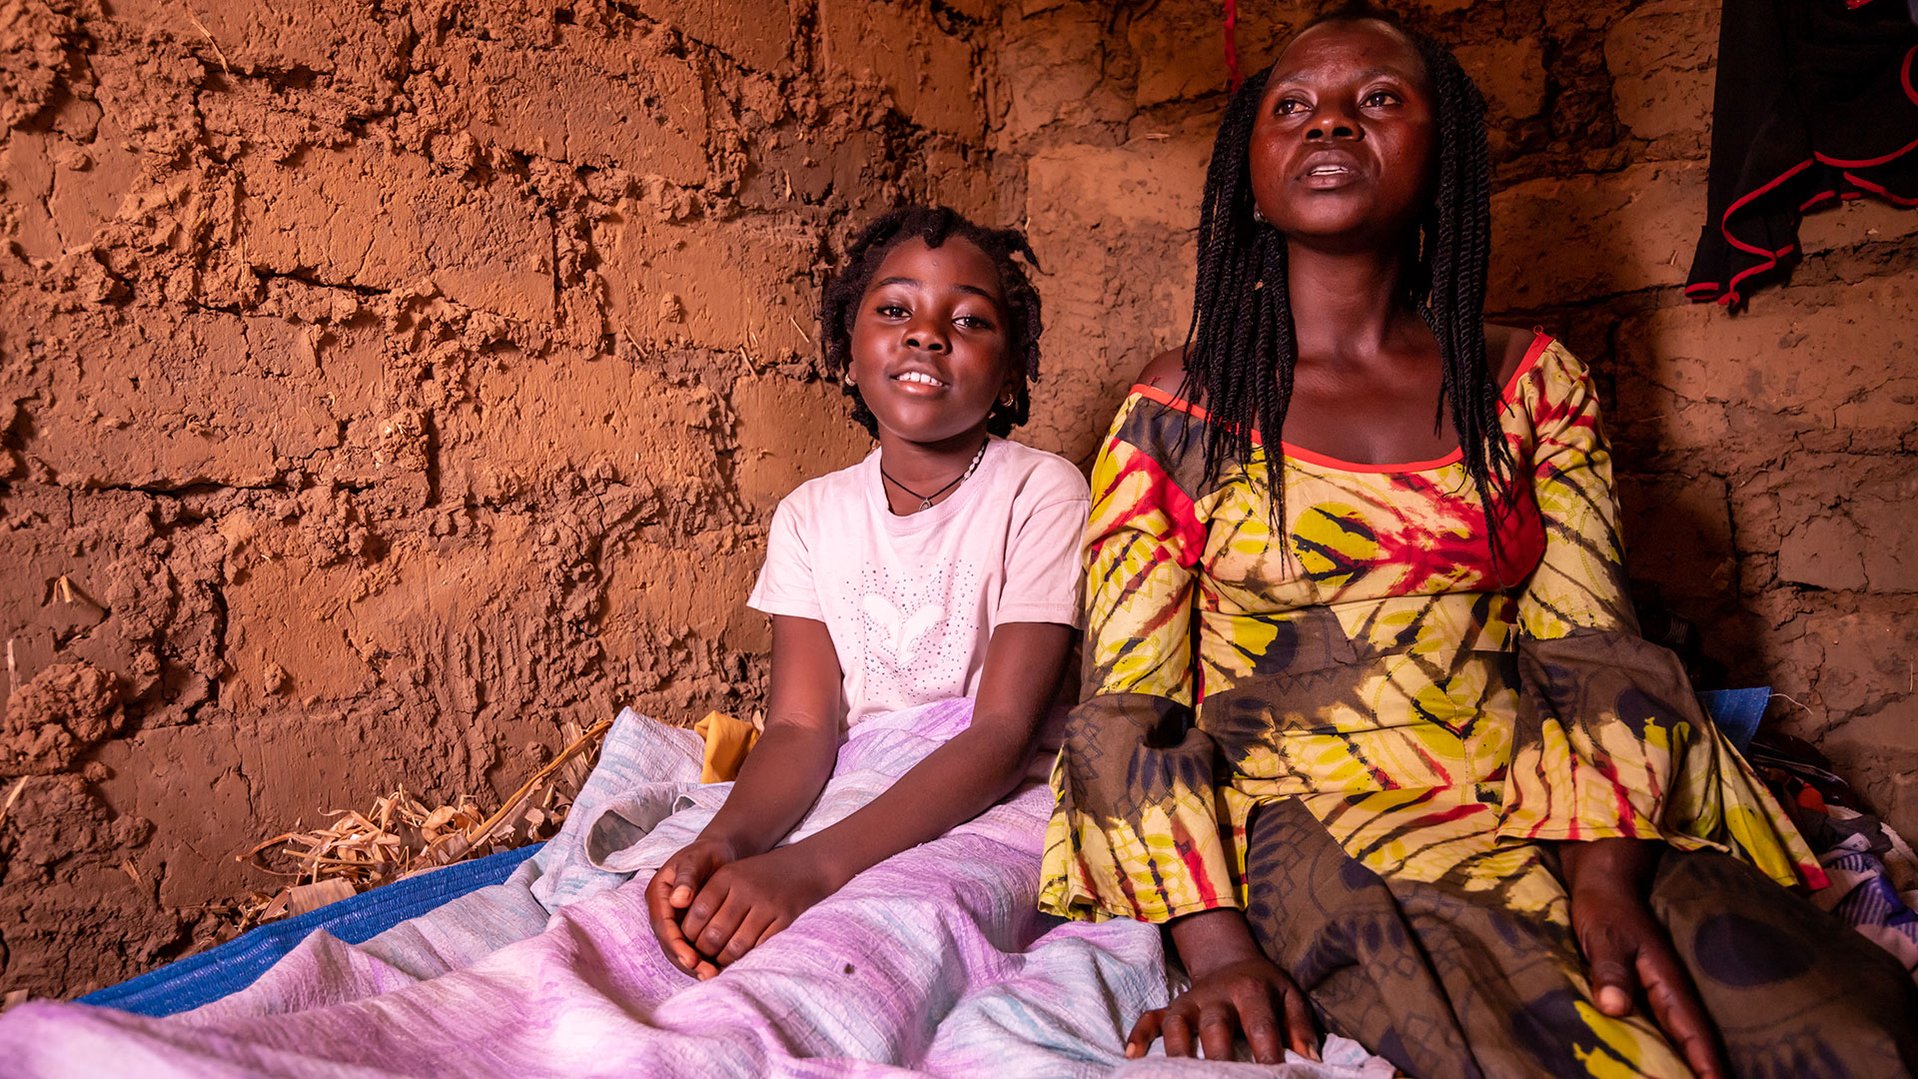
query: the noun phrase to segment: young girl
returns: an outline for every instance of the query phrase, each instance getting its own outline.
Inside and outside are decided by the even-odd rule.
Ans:
[[[669,859],[647,886],[647,906],[660,947],[681,970],[709,979],[868,867],[967,821],[1009,793],[1025,770],[1062,672],[1078,615],[1079,552],[1089,504],[1087,483],[1065,459],[1003,439],[1028,416],[1028,379],[1038,376],[1039,299],[1014,255],[1036,263],[1021,233],[981,228],[949,210],[909,206],[876,220],[850,244],[844,269],[825,289],[821,333],[827,367],[853,401],[853,416],[877,437],[878,449],[857,465],[803,484],[779,505],[772,523],[766,562],[749,604],[773,618],[772,681],[765,728],[726,802],[696,840]],[[972,723],[866,807],[816,835],[779,847],[821,793],[847,729],[874,715],[955,697],[974,698]]]
[[[860,237],[824,301],[825,354],[881,446],[865,463],[801,487],[774,516],[768,561],[751,603],[774,617],[773,684],[766,730],[733,789],[701,785],[695,735],[624,711],[560,833],[501,884],[466,894],[358,945],[318,931],[246,990],[175,1020],[80,1004],[30,1002],[0,1017],[0,1072],[9,1075],[422,1075],[768,1075],[874,1066],[952,1075],[1073,1073],[1112,1055],[1117,1020],[1165,1003],[1158,931],[1130,921],[1055,930],[1036,914],[1036,866],[1048,798],[1040,787],[1015,792],[1073,635],[1088,490],[1071,465],[999,438],[1024,418],[1039,329],[1037,299],[1013,257],[1028,250],[1018,234],[980,229],[943,211],[895,212]],[[817,904],[812,913],[717,982],[707,979]],[[223,964],[183,976],[203,985],[234,974]],[[635,931],[656,933],[660,949],[632,946]]]

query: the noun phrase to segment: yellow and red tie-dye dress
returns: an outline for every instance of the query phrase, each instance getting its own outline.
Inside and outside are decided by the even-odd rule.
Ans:
[[[1502,519],[1496,562],[1482,506],[1459,456],[1398,465],[1354,465],[1285,445],[1282,533],[1272,529],[1267,449],[1209,482],[1202,471],[1204,410],[1150,387],[1136,387],[1120,409],[1095,468],[1089,533],[1085,694],[1052,777],[1058,805],[1047,838],[1040,905],[1063,917],[1165,920],[1207,909],[1265,904],[1283,922],[1307,887],[1294,880],[1261,897],[1258,837],[1247,833],[1254,816],[1305,822],[1400,897],[1414,885],[1436,885],[1447,901],[1485,907],[1535,937],[1557,984],[1584,985],[1549,847],[1536,841],[1626,836],[1733,854],[1780,884],[1822,886],[1823,874],[1788,818],[1701,713],[1675,656],[1639,638],[1626,594],[1609,459],[1589,371],[1556,341],[1539,334],[1505,391],[1501,422],[1522,482],[1515,508]],[[1613,1021],[1574,1001],[1559,1005],[1591,1025],[1602,1055],[1654,1074],[1675,1059],[1644,1020]],[[1300,852],[1271,850],[1277,866]]]

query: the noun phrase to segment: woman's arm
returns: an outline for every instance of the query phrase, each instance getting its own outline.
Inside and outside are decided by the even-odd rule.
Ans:
[[[1712,821],[1713,842],[1769,856],[1776,874],[1790,880],[1792,859],[1762,813],[1718,800],[1728,781],[1742,777],[1746,769],[1713,735],[1674,656],[1639,639],[1625,580],[1610,456],[1591,373],[1559,345],[1540,354],[1519,399],[1528,402],[1536,436],[1530,462],[1522,462],[1518,478],[1528,480],[1545,529],[1543,555],[1519,594],[1521,699],[1500,829],[1505,837],[1540,842],[1556,851],[1572,929],[1589,969],[1593,1001],[1606,1016],[1627,1016],[1643,1002],[1649,1016],[1684,1054],[1693,1071],[1708,1077],[1725,1074],[1712,1023],[1647,898],[1662,847],[1704,846],[1686,819]]]
[[[764,734],[747,757],[733,790],[698,839],[674,854],[654,876],[646,891],[652,929],[668,957],[686,972],[708,976],[718,968],[695,951],[682,921],[707,883],[729,865],[771,849],[796,825],[818,796],[829,776],[836,756],[841,718],[841,670],[827,626],[814,619],[775,615],[772,619],[774,637],[768,715]]]
[[[1068,626],[1042,623],[1007,623],[992,633],[971,725],[929,755],[865,807],[807,839],[734,864],[715,876],[686,912],[681,926],[687,939],[720,967],[734,961],[865,869],[908,848],[933,839],[982,812],[1014,788],[1023,773],[1063,670],[1073,631]],[[763,740],[748,757],[749,761],[766,751]]]
[[[1675,1041],[1692,1069],[1703,1079],[1729,1075],[1719,1049],[1715,1025],[1702,1005],[1690,976],[1674,950],[1669,934],[1654,916],[1647,901],[1662,841],[1614,837],[1555,844],[1560,860],[1560,876],[1566,888],[1572,929],[1589,967],[1594,1002],[1602,1013],[1616,1018],[1631,1014],[1641,993],[1656,1024]]]
[[[1193,1056],[1196,1044],[1209,1060],[1233,1060],[1236,1035],[1242,1029],[1256,1063],[1281,1064],[1287,1048],[1309,1059],[1317,1060],[1315,1023],[1306,994],[1267,957],[1254,938],[1241,910],[1221,908],[1180,917],[1169,924],[1174,946],[1190,978],[1190,986],[1165,1008],[1145,1012],[1126,1039],[1125,1054],[1128,1058],[1142,1057],[1155,1039],[1164,1035],[1167,1056]]]
[[[1075,710],[1052,778],[1058,804],[1047,837],[1040,902],[1048,913],[1077,917],[1117,916],[1167,924],[1194,983],[1168,1006],[1142,1015],[1126,1041],[1127,1056],[1141,1056],[1163,1032],[1168,1053],[1230,1059],[1235,1031],[1244,1029],[1257,1060],[1276,1064],[1287,1045],[1309,1052],[1314,1036],[1304,997],[1258,948],[1239,905],[1234,825],[1218,794],[1220,753],[1193,721],[1199,661],[1192,644],[1207,526],[1189,489],[1200,441],[1168,407],[1136,394],[1123,405],[1093,469],[1087,564],[1086,700]],[[1176,351],[1148,366],[1138,381],[1164,388],[1177,387]]]

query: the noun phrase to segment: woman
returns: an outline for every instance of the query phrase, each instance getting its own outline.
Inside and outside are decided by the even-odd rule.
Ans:
[[[1416,1076],[1900,1074],[1917,1061],[1912,984],[1873,946],[1780,886],[1820,887],[1824,877],[1785,816],[1701,714],[1675,658],[1638,638],[1626,596],[1609,462],[1588,370],[1551,338],[1482,323],[1489,240],[1489,171],[1481,98],[1446,50],[1362,10],[1312,24],[1235,96],[1220,127],[1202,209],[1194,325],[1186,347],[1149,364],[1119,415],[1093,475],[1087,693],[1058,764],[1041,904],[1056,914],[1164,921],[1192,984],[1170,1007],[1142,1016],[1127,1046],[1136,1056],[1163,1033],[1169,1054],[1229,1058],[1240,1032],[1259,1061],[1311,1046],[1314,1013]]]

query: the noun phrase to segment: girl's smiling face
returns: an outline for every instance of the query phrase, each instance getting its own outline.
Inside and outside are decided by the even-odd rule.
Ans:
[[[1422,59],[1409,39],[1381,21],[1362,20],[1328,22],[1304,31],[1284,51],[1271,73],[1250,140],[1249,169],[1255,203],[1266,220],[1289,237],[1335,241],[1348,238],[1368,245],[1403,235],[1424,209],[1435,158],[1435,109]]]
[[[862,297],[852,326],[850,374],[881,433],[913,443],[934,445],[962,441],[969,445],[984,437],[986,418],[1011,382],[1007,366],[1007,321],[999,275],[991,257],[969,241],[954,236],[935,249],[916,236],[897,243],[884,257]]]

